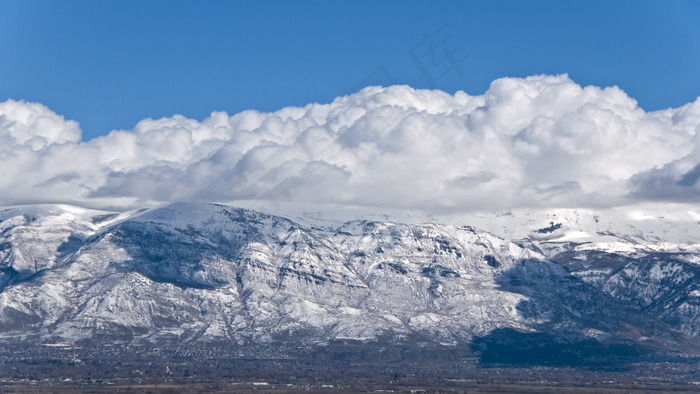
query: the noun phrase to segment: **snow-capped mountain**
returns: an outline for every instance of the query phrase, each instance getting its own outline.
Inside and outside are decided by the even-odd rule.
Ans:
[[[23,206],[0,209],[0,340],[6,342],[67,343],[191,344],[224,343],[239,347],[254,344],[310,345],[339,340],[464,348],[496,349],[517,339],[521,345],[532,338],[552,344],[577,346],[602,352],[640,353],[654,351],[696,353],[700,342],[700,247],[700,230],[692,215],[679,219],[627,213],[563,210],[552,212],[514,212],[461,218],[465,225],[411,224],[371,220],[331,221],[307,215],[283,217],[223,205],[182,203],[123,213],[103,212],[62,205]]]

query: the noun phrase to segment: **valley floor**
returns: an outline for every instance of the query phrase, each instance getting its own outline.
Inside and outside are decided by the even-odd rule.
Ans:
[[[373,362],[313,359],[261,358],[221,353],[220,349],[193,354],[174,353],[163,349],[131,349],[39,348],[5,349],[0,352],[0,392],[70,393],[137,392],[165,393],[170,392],[305,393],[332,393],[355,392],[381,393],[668,393],[700,392],[700,373],[697,360],[684,360],[584,367],[481,365],[476,357],[465,357],[455,360],[421,360]]]
[[[445,393],[493,393],[516,394],[545,393],[622,394],[698,393],[700,388],[689,385],[665,385],[659,386],[633,385],[629,384],[612,386],[598,385],[582,386],[570,386],[559,384],[519,383],[475,383],[459,385],[431,385],[417,386],[381,385],[381,389],[368,386],[349,384],[336,387],[294,386],[272,384],[262,387],[249,384],[231,383],[227,385],[219,385],[206,383],[190,384],[178,384],[167,382],[159,384],[116,385],[86,385],[66,383],[52,385],[19,383],[0,387],[4,393],[54,393],[58,394],[71,393],[111,393],[115,392],[126,393],[206,393],[210,392],[231,393],[304,393],[308,394],[323,393],[331,394],[338,393]]]

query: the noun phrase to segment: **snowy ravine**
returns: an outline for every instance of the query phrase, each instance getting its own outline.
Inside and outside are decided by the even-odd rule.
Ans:
[[[223,205],[181,203],[123,213],[104,212],[63,205],[41,205],[0,208],[0,341],[6,343],[108,343],[189,345],[221,343],[237,346],[256,344],[313,345],[335,340],[354,340],[364,342],[480,349],[494,341],[507,342],[519,336],[544,335],[551,343],[592,344],[593,349],[623,349],[634,352],[700,353],[700,229],[691,219],[682,226],[662,220],[635,226],[588,211],[570,211],[474,216],[462,226],[399,223],[362,220],[340,222],[285,218]]]

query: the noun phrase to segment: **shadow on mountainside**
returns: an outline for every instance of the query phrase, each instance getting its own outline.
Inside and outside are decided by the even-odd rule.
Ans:
[[[533,331],[526,331],[508,327],[496,329],[483,336],[473,338],[469,346],[480,353],[480,362],[485,365],[502,364],[531,366],[536,365],[559,366],[595,366],[635,362],[660,350],[662,343],[644,338],[660,332],[660,324],[647,316],[635,315],[632,309],[572,275],[562,266],[551,262],[529,259],[521,261],[513,267],[497,276],[496,281],[501,290],[527,296],[517,306],[520,315]]]
[[[236,259],[241,249],[246,244],[246,240],[212,239],[216,234],[205,234],[192,227],[178,228],[170,228],[147,222],[125,222],[115,229],[113,240],[131,256],[131,260],[111,264],[119,270],[137,272],[156,282],[169,283],[184,288],[214,289],[229,284],[231,278],[235,278],[235,268],[229,262]]]

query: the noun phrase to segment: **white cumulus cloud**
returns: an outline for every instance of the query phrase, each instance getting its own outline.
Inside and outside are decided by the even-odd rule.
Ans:
[[[270,113],[246,111],[231,116],[217,111],[201,122],[178,115],[168,118],[142,120],[132,131],[117,130],[89,142],[81,142],[79,126],[40,104],[9,100],[0,104],[0,205],[36,202],[61,202],[104,207],[127,207],[169,201],[202,201],[273,200],[454,212],[535,207],[613,206],[639,201],[685,201],[700,197],[700,100],[675,109],[647,113],[619,88],[582,87],[564,75],[497,79],[484,95],[472,96],[460,91],[452,95],[438,90],[417,90],[406,86],[368,87],[355,94],[338,98],[331,103],[286,108]]]

